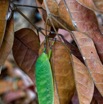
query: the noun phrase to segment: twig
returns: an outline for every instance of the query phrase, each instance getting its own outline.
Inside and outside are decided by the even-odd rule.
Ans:
[[[40,31],[45,37],[45,34],[41,31],[44,30],[51,33],[52,34],[57,34],[53,31],[50,31],[45,29],[41,27],[38,27],[31,22],[19,9],[15,6],[15,9],[13,9],[17,11],[30,23],[36,30]]]
[[[52,19],[51,18],[51,14],[49,8],[48,8],[46,0],[44,0],[44,4],[46,9],[47,15],[47,19],[51,21],[50,22],[56,34],[57,34],[57,32],[53,23]]]
[[[47,18],[51,21],[49,22],[53,22],[51,20],[51,14],[49,9],[47,5],[47,0],[44,0],[44,4],[46,9],[47,15],[48,17]],[[55,72],[54,70],[54,74],[53,74],[55,82],[55,85],[58,97],[59,104],[60,104],[60,100],[58,92],[57,84],[55,76]],[[53,26],[53,27],[55,26],[51,23]],[[54,30],[56,32],[55,27]],[[57,34],[58,33],[56,33],[56,34]]]
[[[16,11],[22,15],[34,28],[38,31],[41,32],[44,36],[46,35],[42,32],[41,28],[38,27],[31,22],[20,10],[16,7],[15,6],[15,11]]]
[[[14,5],[22,7],[25,7],[34,8],[46,10],[44,8],[36,6],[27,5],[15,4]]]
[[[52,34],[57,34],[53,31],[52,31],[45,29],[41,27],[38,27],[42,30],[44,30],[51,33]]]
[[[62,24],[53,16],[52,15],[52,19],[56,21],[59,25],[63,27],[65,30],[69,31],[71,31]]]

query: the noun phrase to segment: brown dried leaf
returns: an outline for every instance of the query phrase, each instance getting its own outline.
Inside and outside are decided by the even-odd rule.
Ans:
[[[98,24],[97,19],[94,12],[90,10],[87,8],[86,8],[78,3],[76,0],[65,0],[67,5],[68,5],[68,7],[72,16],[72,20],[75,21],[76,25],[75,29],[85,33],[91,38],[92,38],[95,44],[99,54],[100,58],[102,61],[103,63],[103,37],[100,31]]]
[[[74,45],[68,42],[64,37],[65,36],[63,36],[59,34],[63,40],[64,42],[71,51],[73,55],[77,57],[77,58],[83,62],[84,62],[81,54],[78,48],[79,47],[77,47]],[[71,35],[71,34],[70,33],[70,35]]]
[[[54,1],[56,0],[48,0],[46,1],[49,11],[54,15],[58,15],[58,6],[57,2]],[[44,1],[42,5],[42,6],[45,10],[46,11],[42,10],[41,16],[42,15],[44,21],[46,22],[47,16],[46,7],[45,9]],[[60,27],[58,23],[57,23],[52,19],[51,19],[55,27],[58,28]],[[52,26],[49,20],[48,20],[47,24],[51,26]],[[50,16],[50,18],[51,18],[51,17]],[[59,20],[59,17],[58,18]]]
[[[4,37],[6,25],[6,17],[8,10],[9,4],[9,0],[0,0],[0,48]]]
[[[74,72],[76,87],[77,91],[79,100],[79,104],[90,104],[90,103],[92,100],[94,92],[94,84],[92,80],[88,70],[84,64],[77,58],[73,55],[72,56],[72,60]]]
[[[3,42],[0,49],[0,65],[1,67],[4,63],[7,57],[11,51],[12,49],[14,38],[14,26],[13,22],[14,24],[13,17],[9,22],[8,20],[7,27],[4,37]]]
[[[65,2],[62,0],[61,0],[59,4],[59,8],[58,12],[59,10],[59,15],[62,20],[67,24],[67,28],[68,26],[70,30],[75,30],[75,29],[72,23],[71,17],[67,10],[66,11]],[[66,26],[66,25],[65,24],[65,26]]]
[[[58,13],[58,3],[54,0],[46,0],[47,5],[49,10],[50,10],[51,13],[53,13],[53,15],[57,15]],[[44,1],[42,6],[45,8]]]
[[[58,95],[60,100],[60,104],[67,104],[71,101],[71,97],[72,98],[75,91],[75,86],[73,72],[72,66],[71,62],[70,51],[63,43],[56,41],[53,47],[52,48],[52,52],[51,63],[54,74],[54,80],[57,86]]]
[[[103,66],[100,60],[96,50],[95,47],[94,43],[93,42],[89,37],[84,34],[80,32],[76,32],[75,30],[73,37],[74,36],[75,41],[77,44],[79,48],[81,53],[86,65],[88,68],[92,78],[97,88],[103,97]]]
[[[34,78],[34,65],[38,55],[39,45],[40,47],[39,43],[39,39],[38,37],[33,30],[26,28],[24,28],[16,32],[15,33],[14,43],[13,48],[13,53],[15,60],[20,68],[30,76],[33,81]]]
[[[72,18],[72,21],[74,21],[76,26],[75,25],[76,29],[77,29],[83,32],[88,32],[89,33],[94,30],[95,32],[97,28],[98,29],[99,29],[98,26],[97,18],[96,17],[95,13],[87,8],[86,8],[78,3],[76,0],[63,0],[66,2],[66,6],[69,8],[69,12],[67,13],[70,13]]]
[[[65,27],[71,30],[75,30],[74,29],[70,16],[67,11],[65,7],[65,5],[63,1],[61,0],[62,1],[57,1],[57,2],[54,0],[47,0],[47,5],[51,13],[55,18],[56,20],[57,18],[57,21],[56,21],[52,19],[51,18],[52,22],[56,28],[64,28],[58,23],[56,22],[58,21],[59,22]],[[47,17],[46,11],[42,11],[42,13],[41,13],[43,17],[44,21],[46,21]],[[51,25],[51,21],[48,21],[48,25],[52,26]],[[45,7],[44,2],[42,5],[45,10]]]
[[[97,11],[103,12],[103,0],[75,0],[77,1],[84,6],[85,6],[90,9]]]

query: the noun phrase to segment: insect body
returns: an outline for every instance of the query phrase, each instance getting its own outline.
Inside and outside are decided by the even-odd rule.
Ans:
[[[36,69],[35,67],[36,71],[36,84],[38,96],[39,102],[39,104],[53,104],[54,102],[54,90],[53,81],[51,67],[47,54],[43,52],[39,57],[36,62],[36,67],[35,65]]]

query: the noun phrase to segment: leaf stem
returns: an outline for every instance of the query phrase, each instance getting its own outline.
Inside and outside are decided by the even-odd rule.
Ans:
[[[38,27],[31,22],[20,10],[16,7],[15,10],[23,16],[35,29],[40,32],[45,36],[45,34],[41,31],[46,29],[43,28],[41,27]],[[52,34],[57,34],[53,31],[46,30],[46,31],[51,33]]]
[[[53,16],[52,15],[52,19],[55,21],[66,30],[69,31],[68,28],[67,28],[61,23]]]
[[[45,36],[46,35],[42,32],[42,28],[40,28],[33,24],[22,12],[16,7],[15,10],[19,13],[31,24],[36,30],[40,32]]]
[[[22,7],[25,7],[34,8],[46,10],[44,8],[36,6],[27,5],[15,4],[14,5]]]

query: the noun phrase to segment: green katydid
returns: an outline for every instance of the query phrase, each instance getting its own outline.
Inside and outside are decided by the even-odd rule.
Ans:
[[[36,71],[35,75],[36,73],[36,84],[38,96],[39,102],[39,104],[54,104],[54,90],[53,79],[51,67],[48,56],[44,51],[39,57],[36,62],[35,69],[36,69],[35,73]]]

